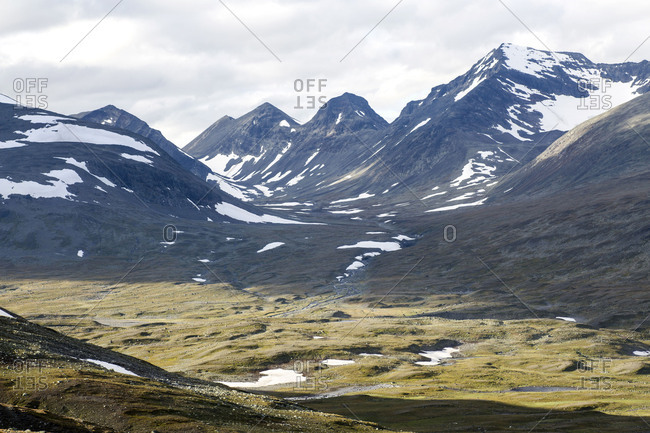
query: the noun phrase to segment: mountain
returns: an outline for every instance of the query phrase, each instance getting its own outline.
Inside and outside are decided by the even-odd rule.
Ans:
[[[209,139],[228,129],[229,121],[219,121],[184,149],[193,156],[202,157],[208,150],[222,161],[230,161],[229,170],[225,170],[225,162],[216,171],[230,178],[247,192],[247,199],[268,200],[272,197],[290,201],[314,200],[326,204],[355,197],[375,197],[366,204],[379,204],[399,214],[413,209],[397,209],[388,205],[415,201],[418,212],[483,204],[487,193],[500,178],[535,158],[559,137],[578,124],[650,90],[650,63],[598,64],[577,53],[554,53],[504,43],[482,58],[465,73],[448,83],[434,87],[426,98],[409,103],[389,126],[359,97],[349,94],[330,100],[307,124],[296,127],[291,140],[285,137],[275,142],[276,152],[266,156],[254,144],[257,139],[241,128],[233,140],[248,143],[248,147],[235,149],[227,142]],[[273,135],[264,137],[265,149],[274,148]],[[254,147],[256,152],[244,153]],[[198,142],[202,151],[197,153]]]
[[[461,188],[481,177],[480,183],[489,182],[485,177],[494,178],[512,167],[501,163],[511,158],[523,163],[537,155],[563,132],[594,116],[650,90],[650,64],[646,62],[616,65],[596,64],[578,53],[551,53],[507,44],[503,44],[480,60],[466,73],[447,84],[435,87],[425,99],[409,103],[392,125],[386,140],[390,143],[399,142],[399,146],[387,146],[389,150],[379,154],[389,161],[395,161],[393,168],[411,182],[418,183],[421,176],[426,179],[437,178],[448,182],[455,173],[460,175],[459,162],[469,178],[463,178],[459,184]]]
[[[165,138],[163,134],[158,130],[152,128],[145,122],[132,114],[127,112],[112,105],[107,105],[105,107],[92,111],[75,114],[71,116],[80,120],[113,127],[132,132],[148,139],[155,143],[175,160],[184,168],[205,180],[211,172],[209,168],[180,150],[175,144]]]
[[[647,315],[649,266],[647,245],[650,240],[648,221],[650,208],[650,94],[644,94],[579,125],[562,136],[531,162],[501,180],[497,186],[488,191],[486,205],[463,208],[453,207],[423,215],[406,215],[396,221],[418,234],[418,241],[401,255],[401,261],[393,261],[388,257],[379,257],[365,269],[365,282],[377,296],[398,285],[404,288],[400,296],[431,296],[430,308],[426,315],[455,319],[486,318],[501,320],[519,317],[569,317],[592,326],[648,330]]]
[[[650,94],[644,94],[625,104],[598,116],[578,126],[560,138],[534,160],[516,172],[504,179],[497,190],[507,193],[510,198],[542,194],[546,195],[561,190],[565,191],[588,184],[595,184],[647,174],[650,163]]]
[[[327,102],[308,123],[300,126],[286,114],[268,103],[237,119],[223,117],[186,146],[184,150],[210,167],[213,171],[232,180],[234,184],[244,191],[244,199],[271,197],[299,184],[300,189],[313,190],[328,176],[343,172],[351,160],[357,159],[359,155],[367,151],[364,147],[363,141],[385,129],[388,123],[371,109],[366,100],[349,92]]]
[[[0,151],[2,155],[0,185],[2,253],[7,260],[29,257],[50,261],[58,257],[76,260],[88,254],[124,257],[155,246],[162,248],[162,228],[168,224],[181,221],[201,221],[214,225],[223,222],[269,223],[297,224],[296,220],[279,217],[244,203],[220,190],[215,184],[211,186],[188,171],[150,139],[116,127],[87,122],[50,112],[26,108],[18,109],[8,101],[0,104]]]
[[[298,125],[293,119],[269,103],[265,103],[254,110],[236,119],[227,116],[220,119],[186,146],[185,150],[195,157],[213,161],[216,154],[214,149],[227,150],[227,154],[258,155],[264,152],[264,142],[283,147],[283,142],[290,141],[292,134],[292,129]]]
[[[387,127],[388,123],[372,109],[365,99],[356,95],[349,93],[345,93],[337,98],[332,98],[322,107],[318,111],[310,121],[305,124],[302,133],[311,135],[313,140],[334,137],[342,135],[346,133],[364,133],[368,131],[381,131]]]

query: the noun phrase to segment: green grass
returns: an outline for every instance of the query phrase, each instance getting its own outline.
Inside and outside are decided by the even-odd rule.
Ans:
[[[351,387],[380,387],[325,400],[306,401],[307,406],[353,418],[377,422],[391,428],[418,431],[472,431],[476,426],[491,431],[507,430],[507,423],[526,432],[549,411],[555,416],[544,418],[541,431],[598,431],[598,425],[624,426],[623,431],[635,431],[642,416],[650,416],[649,362],[630,353],[650,342],[649,333],[610,329],[596,329],[551,319],[521,320],[455,320],[420,316],[427,312],[428,298],[422,306],[374,309],[360,301],[328,304],[329,294],[311,297],[256,294],[255,287],[242,292],[223,285],[124,284],[114,287],[100,303],[96,291],[103,286],[98,283],[23,281],[20,286],[0,294],[0,305],[13,305],[15,312],[74,337],[142,359],[173,372],[212,381],[255,381],[260,370],[280,367],[289,369],[310,363],[310,374],[323,386],[314,389],[289,386],[257,391],[290,398]],[[461,343],[459,357],[438,366],[418,366],[414,361],[425,360],[417,352],[444,346],[448,340]],[[568,392],[510,392],[514,388],[527,386],[584,388]],[[356,360],[354,365],[317,368],[319,361],[328,358]],[[361,352],[380,353],[385,357],[362,357]],[[331,317],[339,311],[351,317],[342,319]]]

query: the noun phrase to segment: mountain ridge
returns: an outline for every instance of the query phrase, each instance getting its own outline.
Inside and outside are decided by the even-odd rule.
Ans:
[[[504,43],[488,53],[463,74],[448,83],[435,86],[424,99],[409,102],[391,124],[376,121],[376,127],[358,131],[335,122],[351,116],[332,111],[342,97],[364,99],[348,93],[331,100],[297,131],[295,137],[282,141],[293,146],[286,154],[280,150],[271,157],[259,159],[262,154],[240,153],[204,138],[202,146],[221,156],[234,171],[213,166],[214,170],[248,190],[247,199],[265,201],[276,195],[286,195],[291,200],[304,200],[315,196],[331,201],[366,193],[402,200],[413,192],[420,197],[432,197],[431,189],[452,194],[454,188],[468,193],[466,203],[476,202],[489,183],[496,182],[500,176],[533,159],[555,140],[579,123],[650,89],[650,67],[648,63],[596,64],[580,53],[543,51]],[[427,198],[433,208],[453,197]]]

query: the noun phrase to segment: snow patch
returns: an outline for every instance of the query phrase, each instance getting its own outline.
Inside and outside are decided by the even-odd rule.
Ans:
[[[357,270],[365,266],[365,264],[360,261],[356,261],[346,268],[346,271],[352,271]]]
[[[377,249],[388,252],[400,250],[402,246],[397,242],[388,242],[366,241],[360,241],[353,245],[345,245],[337,247],[337,249],[349,249],[356,248],[373,249]]]
[[[66,164],[72,165],[85,171],[92,176],[99,180],[106,185],[112,187],[116,187],[116,184],[115,184],[106,178],[95,175],[87,168],[87,162],[80,162],[74,159],[75,158],[70,158],[56,157],[56,159],[60,159],[66,162]],[[97,187],[101,190],[105,192],[101,187]]]
[[[259,253],[260,253],[274,249],[284,245],[286,244],[283,242],[272,242],[268,244],[261,249],[256,252]]]
[[[18,140],[35,143],[42,143],[61,142],[82,143],[100,145],[113,145],[129,147],[138,151],[150,153],[160,156],[158,153],[140,141],[129,136],[120,134],[102,129],[64,123],[57,124],[22,132],[26,137]]]
[[[258,388],[279,385],[302,383],[307,379],[305,376],[292,370],[282,369],[272,369],[260,372],[261,377],[255,382],[218,382],[224,385],[234,388]]]
[[[333,201],[329,204],[337,204],[355,201],[358,200],[370,198],[375,196],[375,194],[363,193],[361,193],[356,197],[344,199]]]
[[[46,181],[50,184],[42,184],[32,181],[28,181],[14,182],[7,179],[0,179],[0,195],[7,200],[12,194],[28,196],[35,198],[61,198],[70,200],[75,196],[67,190],[68,186],[84,182],[74,170],[68,169],[55,170],[42,174],[55,180]]]
[[[452,358],[452,354],[459,352],[459,349],[453,348],[445,348],[440,351],[428,351],[420,353],[419,355],[430,359],[430,361],[422,361],[416,362],[417,365],[432,366],[439,365],[443,359],[448,359]]]
[[[153,166],[153,161],[143,156],[139,155],[134,155],[123,153],[119,155],[123,158],[131,160],[138,162],[147,164],[151,166]]]
[[[421,122],[414,127],[409,133],[410,134],[414,132],[415,131],[428,123],[431,119],[432,118],[427,118],[427,119]]]
[[[321,364],[328,366],[337,366],[350,365],[355,363],[355,361],[353,360],[346,360],[330,359],[326,359],[321,362]]]
[[[478,201],[470,203],[461,204],[450,206],[442,207],[426,211],[427,213],[430,212],[440,212],[454,210],[464,207],[478,206],[483,204],[487,199],[488,198],[485,198]]]
[[[284,224],[294,224],[317,225],[323,225],[319,223],[306,223],[294,220],[290,220],[266,214],[260,215],[253,214],[253,213],[226,202],[223,202],[215,205],[215,210],[220,214],[229,217],[233,219],[250,223],[261,223]]]
[[[84,359],[83,361],[95,364],[100,366],[108,370],[127,375],[139,377],[139,376],[132,372],[118,365],[102,361],[91,359]]]
[[[4,310],[0,308],[0,317],[5,317],[14,319],[15,317]],[[1,104],[1,100],[0,102]]]

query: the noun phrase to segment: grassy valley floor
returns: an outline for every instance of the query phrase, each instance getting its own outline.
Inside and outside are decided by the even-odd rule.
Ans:
[[[70,336],[140,358],[165,369],[209,381],[256,382],[260,371],[281,368],[306,377],[298,382],[250,390],[291,399],[305,406],[351,418],[376,422],[391,429],[410,431],[650,431],[650,358],[633,354],[650,350],[649,332],[629,329],[595,329],[585,325],[553,319],[509,320],[454,320],[427,316],[436,298],[423,297],[417,305],[408,307],[393,297],[392,304],[361,301],[354,293],[333,291],[309,298],[297,294],[275,295],[253,288],[242,290],[219,284],[121,284],[108,287],[100,282],[4,281],[0,305],[26,318]],[[439,365],[420,365],[415,363],[429,360],[421,352],[442,350],[448,346],[460,349]],[[326,359],[352,362],[343,365],[323,364]]]

